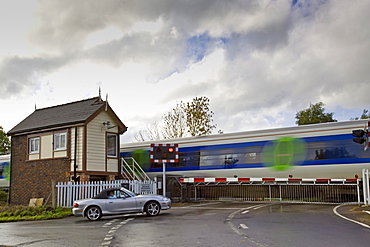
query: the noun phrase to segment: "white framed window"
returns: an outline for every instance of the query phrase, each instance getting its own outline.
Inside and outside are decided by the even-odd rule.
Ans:
[[[29,152],[30,154],[34,154],[39,153],[40,139],[39,137],[33,137],[35,138],[30,138],[29,141]]]
[[[54,134],[54,149],[55,151],[62,150],[66,150],[67,137],[66,133],[56,133],[58,134]]]
[[[107,156],[110,157],[117,157],[117,153],[118,141],[117,134],[107,133]]]

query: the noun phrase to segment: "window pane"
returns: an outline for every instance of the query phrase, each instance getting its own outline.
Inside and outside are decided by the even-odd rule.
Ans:
[[[54,137],[54,150],[65,150],[66,148],[66,133],[58,133],[60,134],[55,134]]]
[[[117,157],[117,135],[113,134],[108,134],[107,139],[107,156],[113,157]]]
[[[61,147],[65,148],[66,146],[66,136],[67,135],[63,134],[61,136],[61,142],[60,140]]]
[[[29,141],[29,153],[38,153],[39,151],[39,139],[38,137],[36,138],[30,138]]]

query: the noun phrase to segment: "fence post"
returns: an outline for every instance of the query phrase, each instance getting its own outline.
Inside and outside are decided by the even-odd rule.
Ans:
[[[56,187],[56,181],[52,180],[51,186],[52,190],[52,207],[55,208],[56,206],[56,191],[55,193]]]
[[[370,196],[369,175],[369,171],[368,169],[364,169],[362,170],[363,186],[363,191],[364,203],[367,207],[370,203]]]

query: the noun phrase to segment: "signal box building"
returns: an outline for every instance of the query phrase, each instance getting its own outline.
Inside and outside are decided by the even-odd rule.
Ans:
[[[120,177],[119,143],[119,136],[128,129],[121,121],[108,104],[99,96],[93,98],[51,107],[36,110],[7,133],[11,138],[11,164],[10,187],[10,200],[11,204],[27,205],[31,198],[47,198],[51,190],[52,181],[60,182],[73,180],[82,181],[102,181],[113,180]]]

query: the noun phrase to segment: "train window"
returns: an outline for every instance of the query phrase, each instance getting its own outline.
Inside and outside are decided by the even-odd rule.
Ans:
[[[369,158],[370,155],[355,143],[351,140],[334,140],[336,141],[316,142],[311,142],[307,144],[307,160],[314,160],[335,159],[341,159],[364,158]]]
[[[262,147],[243,147],[239,148],[232,148],[226,149],[210,150],[202,151],[200,158],[200,166],[218,166],[223,165],[246,164],[257,163],[261,162],[261,155]]]
[[[261,161],[261,159],[262,147],[258,146],[256,147],[249,147],[248,146],[246,155],[247,161],[245,162],[251,164],[256,163],[260,163]]]
[[[199,166],[199,162],[200,152],[180,152],[179,155],[179,161],[178,166],[181,167],[190,167]]]

